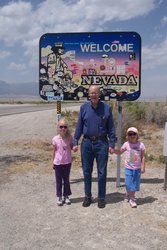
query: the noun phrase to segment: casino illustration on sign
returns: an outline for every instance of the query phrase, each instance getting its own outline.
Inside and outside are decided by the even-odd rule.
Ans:
[[[91,42],[59,42],[54,42],[54,45],[41,46],[40,71],[40,94],[43,99],[50,100],[86,100],[88,97],[88,87],[93,84],[99,85],[102,93],[101,100],[109,100],[114,98],[120,100],[133,100],[137,99],[140,93],[139,84],[139,56],[136,52],[133,43],[121,43],[117,39],[111,43],[106,43],[102,44]]]

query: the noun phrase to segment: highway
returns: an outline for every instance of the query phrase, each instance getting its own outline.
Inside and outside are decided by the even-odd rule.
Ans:
[[[0,116],[5,116],[17,114],[23,113],[34,112],[48,110],[53,110],[53,109],[57,110],[57,108],[56,103],[54,104],[0,104]],[[82,103],[61,103],[61,107],[63,111],[64,107],[66,109],[68,109],[69,107],[70,111],[72,107],[77,107],[77,111]]]

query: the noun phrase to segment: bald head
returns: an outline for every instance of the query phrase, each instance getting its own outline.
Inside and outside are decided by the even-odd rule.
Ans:
[[[95,85],[91,85],[89,88],[88,94],[89,93],[90,94],[91,93],[95,93],[100,95],[100,90],[99,86]]]
[[[88,93],[93,106],[96,107],[99,101],[100,93],[100,88],[96,85],[91,85],[89,88],[89,92]]]

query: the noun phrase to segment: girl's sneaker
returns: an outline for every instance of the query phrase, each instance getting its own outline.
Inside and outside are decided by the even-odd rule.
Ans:
[[[137,205],[135,201],[131,199],[129,201],[131,207],[133,208],[137,208]]]
[[[57,197],[57,204],[58,206],[62,206],[63,204],[62,198],[61,197]]]
[[[71,202],[68,196],[65,196],[64,199],[64,203],[68,205],[72,204],[71,203]]]
[[[129,197],[127,193],[125,193],[124,198],[124,202],[129,202]]]

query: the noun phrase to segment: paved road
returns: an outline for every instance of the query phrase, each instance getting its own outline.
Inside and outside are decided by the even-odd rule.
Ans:
[[[56,103],[54,104],[1,104],[0,107],[0,116],[3,116],[17,114],[31,112],[33,112],[45,110],[50,110],[54,109],[57,110],[57,108]],[[71,108],[73,106],[80,106],[80,103],[63,103],[61,104],[62,108]]]

